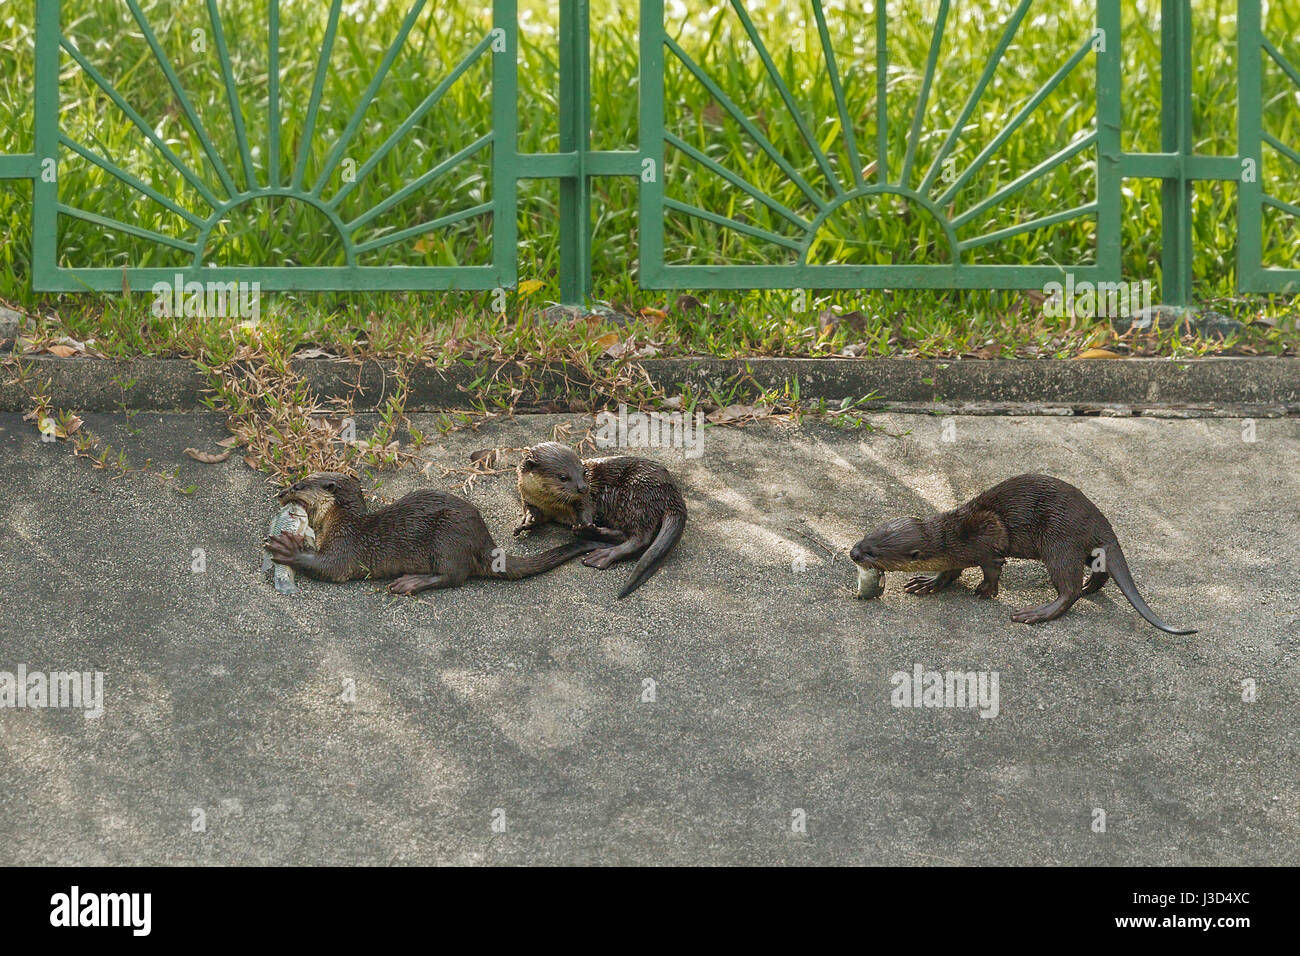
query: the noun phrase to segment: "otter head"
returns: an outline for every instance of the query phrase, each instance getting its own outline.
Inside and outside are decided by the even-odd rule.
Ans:
[[[520,490],[524,500],[539,507],[556,506],[573,506],[589,492],[585,467],[576,453],[566,445],[556,442],[545,442],[527,449],[518,468]]]
[[[850,551],[851,560],[860,567],[888,571],[944,570],[949,568],[949,562],[940,556],[931,541],[921,520],[913,516],[891,520],[881,525],[858,542]]]
[[[281,491],[277,497],[282,505],[296,503],[302,506],[308,515],[308,521],[314,529],[320,527],[335,508],[348,515],[360,515],[365,513],[364,499],[358,481],[350,475],[334,472],[322,472],[312,474]]]

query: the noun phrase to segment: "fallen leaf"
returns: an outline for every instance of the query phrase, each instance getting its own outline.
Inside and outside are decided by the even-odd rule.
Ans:
[[[346,427],[347,419],[318,415],[307,417],[307,425],[314,429],[325,432],[332,436],[340,434]]]
[[[1074,357],[1077,359],[1117,359],[1122,357],[1117,353],[1106,349],[1098,348],[1090,348]]]
[[[676,299],[675,308],[681,312],[689,312],[698,310],[702,308],[702,302],[696,297],[687,293],[683,293]]]
[[[545,286],[545,281],[536,279],[530,279],[519,283],[517,287],[518,294],[523,295],[528,295],[539,290]]]
[[[77,349],[64,345],[51,345],[46,348],[48,352],[59,357],[68,358],[78,354]]]
[[[228,459],[232,453],[233,448],[228,448],[220,454],[204,452],[194,448],[184,448],[185,455],[194,460],[205,463],[219,463]]]
[[[744,420],[763,418],[771,414],[771,408],[763,405],[756,406],[750,405],[730,405],[710,413],[706,418],[712,423],[722,424]]]
[[[78,416],[74,414],[70,414],[64,423],[52,418],[46,420],[52,425],[51,432],[56,438],[65,439],[79,432],[84,421]]]
[[[612,331],[601,336],[594,341],[594,344],[601,349],[608,349],[616,344],[621,340],[618,332]]]

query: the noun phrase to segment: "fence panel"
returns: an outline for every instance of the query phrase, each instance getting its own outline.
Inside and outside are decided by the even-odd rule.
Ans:
[[[802,18],[802,45],[753,14],[746,2],[687,4],[640,0],[639,149],[591,150],[590,2],[559,0],[559,150],[550,154],[518,151],[518,0],[497,0],[472,12],[461,56],[434,62],[418,48],[438,4],[412,0],[383,42],[363,92],[348,103],[329,95],[340,47],[342,0],[318,8],[310,78],[280,69],[285,45],[303,40],[299,11],[288,23],[270,0],[263,26],[249,32],[226,23],[239,4],[185,4],[206,42],[200,48],[170,19],[157,28],[169,1],[122,0],[122,14],[144,68],[155,71],[162,116],[128,100],[101,66],[115,51],[63,21],[60,0],[36,0],[34,137],[32,154],[0,157],[0,178],[33,180],[33,288],[38,291],[118,290],[175,281],[257,282],[266,290],[491,289],[516,283],[518,184],[523,179],[557,179],[561,298],[578,303],[592,288],[592,184],[597,176],[638,177],[640,284],[647,288],[1039,288],[1056,281],[1120,282],[1123,180],[1136,177],[1162,181],[1162,299],[1181,304],[1192,294],[1192,191],[1199,180],[1238,185],[1238,285],[1244,292],[1300,292],[1300,268],[1269,251],[1294,248],[1300,197],[1287,194],[1300,158],[1285,111],[1300,100],[1295,38],[1268,35],[1265,0],[1238,0],[1238,155],[1201,155],[1192,140],[1192,0],[1161,0],[1161,151],[1125,152],[1122,139],[1122,0],[1093,0],[1091,6],[1040,0],[977,4],[930,0],[934,22],[917,24],[915,3],[845,4],[803,0],[782,6]],[[271,251],[294,265],[228,259],[236,223],[250,215],[267,229],[292,215],[300,237],[325,260],[297,263],[293,245]],[[90,90],[103,110],[105,128],[130,126],[136,148],[111,156],[98,135],[68,129],[62,105],[72,90]],[[109,232],[119,244],[112,263],[74,262],[78,230]],[[395,114],[386,96],[395,62],[428,80],[417,99]],[[125,192],[135,221],[111,218],[92,190],[67,188],[70,174]],[[467,90],[491,103],[484,129],[467,128],[447,102]],[[265,66],[265,89],[236,82],[236,52],[245,66],[253,33]],[[953,61],[955,39],[982,56],[972,64]],[[412,172],[384,193],[399,154]],[[164,121],[180,141],[158,135]]]

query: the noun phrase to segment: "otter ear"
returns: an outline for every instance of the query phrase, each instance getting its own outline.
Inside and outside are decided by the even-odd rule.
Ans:
[[[530,457],[525,457],[521,462],[520,467],[522,471],[528,472],[536,469],[538,464],[536,460]]]
[[[334,481],[327,481],[322,484],[322,489],[329,494],[334,494],[338,488]]]

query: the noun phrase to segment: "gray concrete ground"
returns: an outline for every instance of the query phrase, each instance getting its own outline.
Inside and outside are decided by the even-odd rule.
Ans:
[[[219,416],[138,414],[133,421],[92,415],[88,424],[140,460],[179,465],[188,498],[138,474],[112,481],[9,414],[0,417],[0,671],[103,670],[106,712],[94,721],[68,710],[0,709],[0,863],[597,863],[1180,864],[1295,863],[1300,842],[1300,731],[1297,727],[1300,421],[1261,420],[1252,444],[1237,420],[956,418],[950,443],[938,418],[880,415],[869,434],[815,425],[708,430],[700,459],[651,450],[680,477],[691,510],[685,538],[657,575],[626,601],[613,600],[631,566],[599,572],[576,563],[523,583],[480,582],[416,599],[390,597],[371,583],[305,583],[299,598],[278,596],[257,569],[270,507],[265,481],[236,460],[208,466],[181,457],[224,436]],[[915,598],[891,574],[882,600],[855,601],[845,549],[878,520],[950,507],[1004,477],[1036,468],[1081,486],[1112,519],[1141,588],[1159,615],[1201,633],[1171,638],[1144,623],[1112,585],[1046,626],[1013,625],[1010,610],[1052,596],[1040,564],[1010,563],[996,602],[976,599],[972,571],[948,594]],[[999,713],[891,707],[891,674],[927,669],[999,672]],[[437,462],[460,465],[475,448],[541,441],[559,418],[531,416],[446,439],[431,450]],[[521,551],[550,545],[563,533],[516,542],[513,479],[483,478],[470,493],[499,541]],[[384,492],[458,485],[434,473],[397,475]],[[1256,702],[1243,702],[1244,680],[1257,681]],[[204,550],[206,571],[191,571],[193,549]],[[656,701],[641,702],[644,680],[655,681]],[[1095,808],[1106,811],[1106,832],[1094,832]]]

